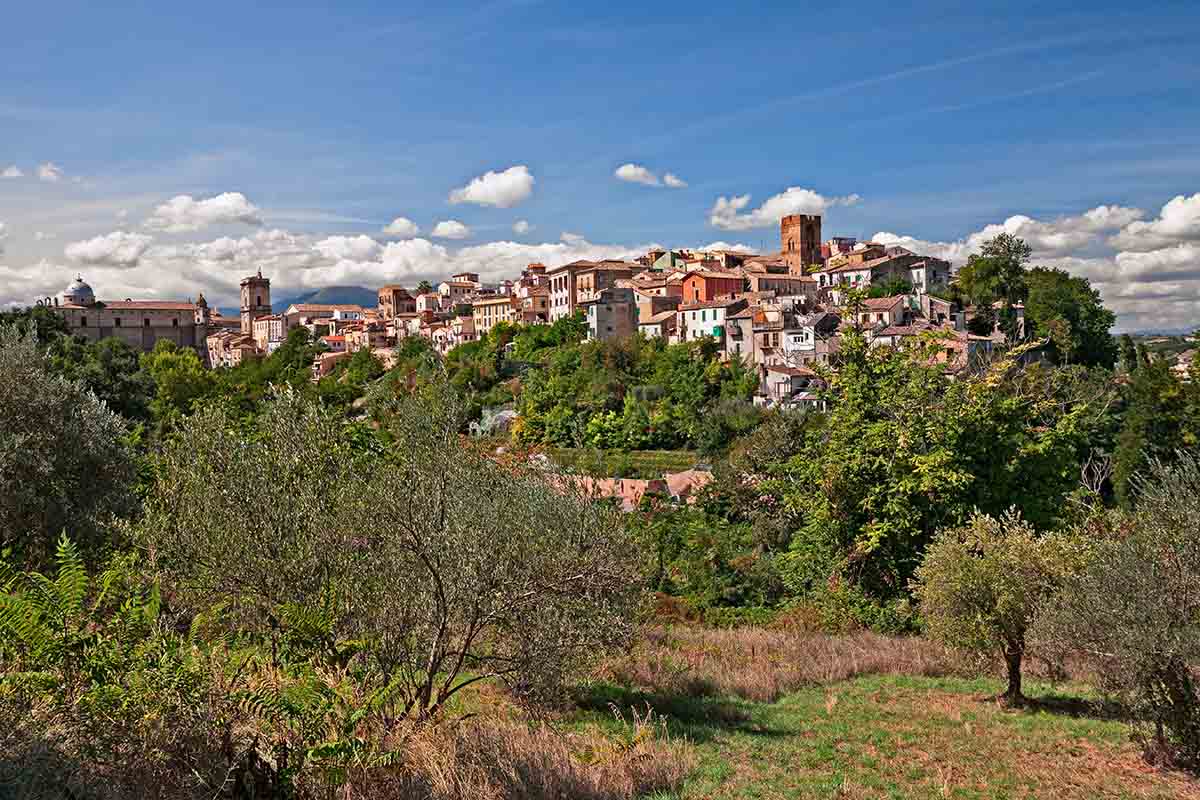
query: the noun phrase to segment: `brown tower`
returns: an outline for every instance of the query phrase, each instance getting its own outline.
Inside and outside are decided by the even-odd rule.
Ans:
[[[270,280],[263,277],[260,269],[255,276],[250,276],[243,279],[240,284],[241,294],[241,333],[249,335],[253,335],[253,321],[259,317],[270,315],[272,311],[270,296]]]
[[[798,214],[783,217],[781,221],[781,247],[783,259],[787,262],[791,274],[804,274],[805,268],[820,265],[823,261],[821,253],[821,215]]]

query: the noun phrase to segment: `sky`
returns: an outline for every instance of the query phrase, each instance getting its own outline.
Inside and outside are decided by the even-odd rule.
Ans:
[[[825,234],[893,241],[961,263],[988,238],[1005,229],[1030,241],[1036,262],[1088,277],[1118,315],[1118,331],[1200,325],[1200,2],[1020,2],[556,3],[528,0],[453,2],[226,3],[14,2],[0,10],[0,306],[56,295],[80,273],[102,299],[207,297],[216,305],[235,305],[239,278],[261,268],[277,298],[325,286],[407,284],[470,269],[491,278],[514,276],[526,263],[640,255],[648,246],[701,247],[717,243],[764,252],[778,249],[778,219],[786,213],[823,213]]]

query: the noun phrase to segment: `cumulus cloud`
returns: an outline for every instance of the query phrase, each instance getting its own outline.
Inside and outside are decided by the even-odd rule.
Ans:
[[[577,245],[586,242],[586,237],[580,234],[565,231],[560,234],[560,241],[569,245]]]
[[[41,231],[37,231],[33,234],[36,241],[43,241],[55,238],[54,234]]]
[[[40,180],[48,182],[58,182],[64,175],[63,170],[57,165],[52,162],[48,162],[41,164],[38,168],[37,173]]]
[[[67,259],[77,264],[127,268],[137,266],[153,241],[151,236],[120,231],[116,231],[105,235],[68,244],[63,251]]]
[[[226,192],[207,199],[197,200],[189,195],[179,195],[156,208],[144,225],[149,229],[172,233],[194,232],[216,224],[243,224],[257,226],[263,224],[259,209],[240,192]]]
[[[526,220],[521,219],[514,223],[512,227],[513,232],[519,235],[524,235],[532,231],[534,226]]]
[[[776,226],[784,216],[794,214],[823,214],[830,208],[836,206],[853,206],[861,200],[857,194],[840,197],[826,197],[810,189],[799,187],[789,187],[783,192],[770,197],[757,208],[747,211],[751,198],[750,194],[731,197],[719,196],[710,212],[709,222],[714,227],[726,230],[746,230]]]
[[[420,231],[419,226],[412,221],[404,217],[398,217],[382,229],[382,233],[391,236],[402,238],[411,238],[416,236]]]
[[[12,179],[16,178],[20,178],[24,176],[24,172],[16,165],[11,165],[0,171],[0,178]]]
[[[0,222],[0,255],[4,255],[6,241],[8,237],[7,227],[4,222]]]
[[[614,172],[614,176],[618,179],[626,182],[637,183],[652,186],[656,186],[660,185],[660,180],[657,175],[645,167],[632,163],[628,163],[618,167]]]
[[[723,241],[714,241],[698,249],[702,251],[720,251],[739,252],[753,254],[757,252],[757,249],[743,243],[731,243]]]
[[[628,163],[618,167],[614,172],[614,177],[622,181],[650,186],[665,186],[671,188],[685,188],[688,183],[672,173],[667,173],[661,178],[654,172],[644,166],[633,163]]]
[[[454,220],[448,220],[437,223],[431,233],[432,237],[456,240],[468,238],[471,233],[469,227],[458,221]]]
[[[1124,250],[1147,251],[1165,247],[1178,243],[1200,241],[1200,192],[1190,196],[1179,195],[1167,202],[1162,208],[1158,218],[1150,221],[1131,221],[1112,240],[1113,245]]]
[[[490,171],[474,179],[466,186],[452,191],[449,196],[449,203],[460,204],[466,203],[503,208],[511,207],[527,199],[532,193],[535,180],[526,165],[517,165],[500,172]]]
[[[378,257],[383,248],[376,240],[364,235],[354,237],[342,236],[333,236],[325,238],[315,243],[314,248],[324,257],[334,260],[346,259],[357,260],[372,260]]]
[[[984,242],[1005,232],[1023,239],[1031,246],[1035,258],[1048,259],[1093,252],[1104,246],[1103,235],[1129,225],[1146,214],[1140,209],[1114,205],[1102,205],[1076,216],[1066,216],[1045,222],[1025,215],[1014,215],[997,224],[991,224],[959,240],[947,242],[929,241],[889,232],[877,232],[871,240],[886,245],[898,245],[919,254],[930,255],[958,264],[964,263],[971,254],[979,252]]]

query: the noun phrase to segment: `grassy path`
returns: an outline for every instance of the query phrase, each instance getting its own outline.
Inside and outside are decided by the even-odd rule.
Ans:
[[[1049,686],[1031,685],[1030,694],[1045,701],[1038,711],[1007,711],[987,698],[1001,688],[992,681],[887,676],[862,678],[802,690],[771,704],[708,698],[653,701],[668,720],[671,732],[691,740],[699,763],[677,798],[959,798],[966,799],[1042,798],[1200,798],[1200,782],[1177,774],[1160,773],[1144,765],[1123,724],[1081,713],[1080,704],[1052,695]],[[609,701],[636,706],[639,698],[614,689],[607,697],[601,689],[587,720],[605,725],[612,716],[601,710]]]

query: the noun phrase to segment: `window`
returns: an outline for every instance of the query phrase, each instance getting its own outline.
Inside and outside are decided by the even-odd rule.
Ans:
[[[121,327],[122,320],[120,318],[116,318],[115,317],[114,322],[115,327]]]
[[[257,296],[256,297],[256,305],[261,306],[262,304],[262,300],[261,295]]]
[[[179,323],[179,322],[178,318],[176,318],[172,320],[172,327],[178,327]]]
[[[150,319],[148,318],[144,318],[144,327],[150,327]]]
[[[87,319],[86,315],[82,316],[81,317],[81,327],[86,327],[87,325]]]

